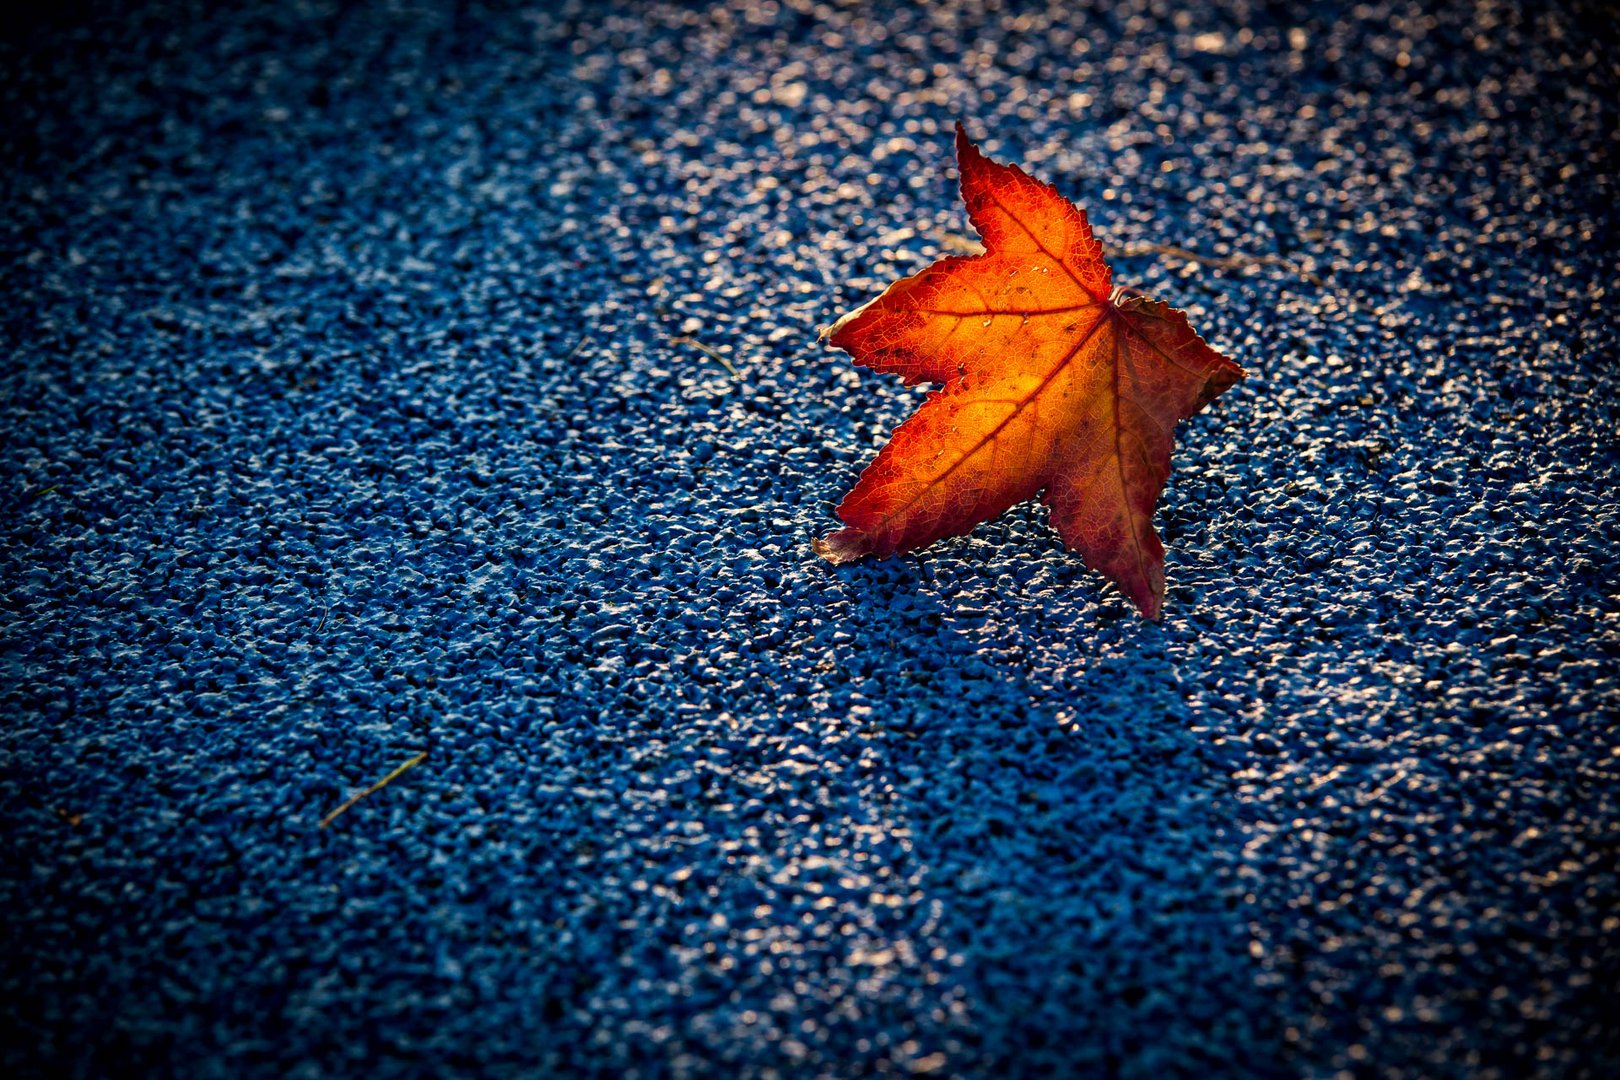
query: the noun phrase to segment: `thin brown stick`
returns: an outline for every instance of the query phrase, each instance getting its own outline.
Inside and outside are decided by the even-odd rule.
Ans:
[[[1408,779],[1408,773],[1403,769],[1398,769],[1393,776],[1381,784],[1360,801],[1361,805],[1367,805],[1379,799],[1396,784]]]
[[[1277,262],[1277,257],[1270,255],[1249,257],[1243,256],[1209,256],[1175,245],[1152,243],[1130,244],[1123,248],[1121,254],[1128,257],[1147,255],[1164,255],[1196,263],[1227,269],[1241,269],[1253,264]]]
[[[319,828],[326,829],[333,821],[360,801],[382,789],[407,771],[423,762],[428,757],[427,752],[423,751],[397,767],[376,783],[350,796],[346,801],[326,815],[319,823]]]
[[[729,360],[715,350],[690,336],[682,335],[671,338],[673,344],[687,344],[692,346],[724,366],[734,378],[740,380],[742,376]]]
[[[1298,269],[1281,257],[1273,254],[1229,256],[1225,257],[1205,255],[1176,245],[1149,243],[1126,245],[1120,252],[1125,257],[1149,255],[1160,255],[1221,269],[1241,271],[1251,266],[1266,265],[1277,265],[1314,285],[1320,286],[1324,284],[1321,278],[1311,272]]]

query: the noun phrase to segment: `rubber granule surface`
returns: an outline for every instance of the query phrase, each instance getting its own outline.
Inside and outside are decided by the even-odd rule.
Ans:
[[[294,3],[64,6],[0,45],[0,913],[0,1064],[7,1076],[1184,1076],[1599,1077],[1620,1073],[1620,1036],[1607,1010],[1620,979],[1620,518],[1617,508],[1617,32],[1604,6],[1418,3],[998,6]],[[1121,281],[1174,303],[1251,377],[1177,432],[1176,468],[1156,519],[1169,549],[1166,619],[1150,625],[1063,547],[1036,503],[908,557],[833,569],[811,554],[836,501],[922,392],[858,370],[816,333],[892,280],[973,244],[955,193],[949,133],[959,118],[992,156],[1018,162],[1087,209]],[[427,756],[320,828],[344,799]]]

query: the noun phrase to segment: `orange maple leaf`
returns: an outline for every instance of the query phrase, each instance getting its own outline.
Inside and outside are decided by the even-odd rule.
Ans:
[[[1112,285],[1112,275],[1083,211],[1018,168],[986,159],[957,124],[956,141],[963,200],[987,250],[979,256],[946,258],[890,286],[880,297],[839,320],[827,333],[832,343],[872,370],[899,374],[907,384],[942,383],[900,428],[837,509],[847,527],[813,543],[817,553],[836,564],[908,551],[970,528],[1043,491],[1052,521],[1068,546],[1116,584],[1148,619],[1158,619],[1164,594],[1163,548],[1150,519],[1169,472],[1173,427],[1245,376],[1240,367],[1214,350],[1192,330],[1183,311]]]

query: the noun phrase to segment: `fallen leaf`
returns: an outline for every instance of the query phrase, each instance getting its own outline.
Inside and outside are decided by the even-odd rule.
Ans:
[[[984,158],[958,123],[956,137],[963,200],[987,250],[983,254],[942,259],[839,320],[826,335],[864,367],[900,375],[906,384],[943,383],[894,434],[837,509],[847,527],[813,543],[816,553],[836,564],[909,551],[996,517],[1014,504],[1043,493],[1053,522],[1066,544],[1117,585],[1148,619],[1158,619],[1164,594],[1163,548],[1150,520],[1169,471],[1173,428],[1243,377],[1243,369],[1211,348],[1192,330],[1183,311],[1116,286],[1083,211],[1018,168]]]

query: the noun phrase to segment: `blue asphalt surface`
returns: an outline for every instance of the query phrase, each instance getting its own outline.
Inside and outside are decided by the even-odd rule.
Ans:
[[[1620,1035],[1605,1011],[1620,983],[1620,513],[1617,509],[1617,34],[1605,5],[1275,5],[866,8],[804,1],[739,6],[70,5],[6,27],[0,54],[0,346],[0,1069],[6,1076],[1545,1076],[1616,1076]],[[1252,375],[1182,430],[1158,521],[1169,548],[1167,617],[1151,626],[1062,547],[1034,505],[909,557],[834,570],[810,553],[837,500],[918,396],[817,343],[817,330],[897,277],[972,244],[953,187],[950,128],[959,117],[992,155],[1018,161],[1087,208],[1124,281],[1174,303]],[[321,829],[323,815],[420,752],[425,760]]]

